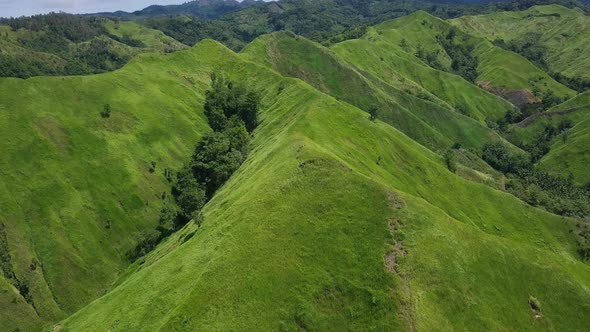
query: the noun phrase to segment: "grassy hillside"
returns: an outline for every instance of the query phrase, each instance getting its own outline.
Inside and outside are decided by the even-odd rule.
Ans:
[[[262,125],[254,132],[253,150],[248,160],[206,207],[203,228],[191,224],[130,269],[126,278],[107,294],[56,326],[62,330],[244,330],[403,329],[434,330],[470,329],[487,330],[580,330],[586,327],[585,317],[590,313],[590,266],[577,260],[571,230],[574,221],[549,214],[526,205],[510,195],[465,180],[447,171],[441,158],[382,121],[371,122],[364,111],[326,95],[299,81],[287,79],[268,69],[250,62],[209,40],[180,55],[196,59],[191,66],[196,73],[213,68],[224,72],[234,80],[246,80],[263,95]],[[209,80],[198,74],[197,94]],[[152,63],[166,63],[170,57],[160,57]],[[540,308],[535,312],[529,303]]]
[[[44,322],[60,319],[78,309],[103,293],[128,264],[126,254],[137,242],[143,231],[155,227],[161,202],[160,196],[169,186],[163,175],[165,168],[177,168],[190,154],[195,142],[208,128],[202,114],[201,96],[194,86],[203,84],[198,76],[208,77],[208,71],[186,73],[197,59],[188,52],[172,56],[142,55],[122,70],[102,75],[83,77],[41,77],[27,80],[0,79],[0,149],[4,152],[0,162],[0,199],[2,206],[0,213],[0,226],[7,239],[1,254],[3,265],[0,299],[0,330],[12,330],[16,327],[38,326]],[[100,117],[106,103],[113,109],[110,118]],[[157,165],[154,174],[149,171],[152,160]]]
[[[549,153],[542,158],[539,164],[540,168],[556,174],[572,174],[576,182],[580,184],[590,183],[590,174],[588,167],[590,153],[589,149],[590,137],[590,92],[585,92],[566,102],[554,107],[548,111],[514,126],[511,133],[514,141],[519,144],[531,144],[543,134],[547,126],[559,127],[564,122],[570,123],[571,128],[552,139]]]
[[[286,76],[299,78],[322,91],[366,111],[372,107],[377,107],[380,119],[397,128],[423,145],[435,151],[448,148],[455,143],[459,143],[467,147],[476,149],[489,140],[499,140],[499,136],[479,122],[454,110],[448,103],[431,94],[421,86],[408,80],[403,84],[398,81],[387,81],[360,69],[352,63],[348,63],[332,51],[302,37],[286,33],[275,33],[261,37],[246,47],[242,53],[246,58],[268,66]],[[488,97],[486,92],[480,91],[484,98]],[[474,99],[480,95],[473,95]]]
[[[394,44],[400,45],[404,39],[407,45],[403,48],[408,52],[415,55],[420,47],[427,53],[435,54],[439,65],[447,71],[451,70],[452,57],[442,44],[443,41],[451,39],[453,43],[464,47],[478,60],[476,82],[490,90],[504,96],[510,93],[523,93],[526,89],[529,93],[536,89],[543,93],[550,89],[559,97],[573,96],[575,92],[559,83],[525,58],[513,52],[507,51],[495,46],[485,39],[475,37],[469,34],[472,30],[466,30],[467,33],[453,28],[449,22],[441,20],[423,12],[417,12],[411,15],[383,23],[378,26],[379,31]]]
[[[139,53],[160,52],[168,53],[188,47],[159,31],[145,27],[136,22],[120,22],[104,19],[94,23],[94,32],[85,34],[86,29],[92,29],[83,24],[88,24],[82,17],[77,24],[70,22],[39,24],[32,24],[31,28],[14,26],[0,25],[0,76],[25,78],[44,75],[75,75],[108,72],[121,67]],[[78,27],[74,36],[67,37],[69,32],[56,32],[58,29],[69,29],[72,25]],[[76,16],[61,14],[55,14],[55,20],[71,18]]]
[[[143,44],[143,48],[151,49],[153,51],[158,51],[168,53],[178,50],[186,49],[187,47],[174,39],[165,35],[163,32],[145,27],[137,22],[131,21],[115,21],[109,20],[105,22],[106,29],[112,34],[123,39],[126,37],[135,39]]]
[[[502,12],[476,16],[466,16],[450,21],[455,25],[472,34],[486,38],[491,41],[498,39],[502,39],[507,42],[522,42],[531,41],[541,46],[544,53],[543,57],[551,71],[558,72],[568,77],[581,77],[590,80],[590,60],[587,55],[590,51],[590,18],[578,9],[570,9],[557,5],[535,6],[525,11],[513,12]]]
[[[440,99],[444,101],[453,109],[461,108],[465,114],[481,122],[487,118],[500,118],[512,106],[498,97],[484,92],[462,78],[456,75],[434,69],[426,65],[413,55],[401,50],[397,44],[391,43],[390,39],[380,36],[377,31],[372,31],[362,39],[348,41],[335,45],[332,49],[340,56],[355,64],[361,69],[387,82],[395,82],[399,85],[403,85],[407,80],[412,81],[421,86]],[[481,98],[470,98],[475,95],[481,95]]]

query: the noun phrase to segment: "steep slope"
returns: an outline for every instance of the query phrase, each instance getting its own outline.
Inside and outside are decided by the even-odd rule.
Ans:
[[[449,172],[439,157],[385,123],[369,121],[364,111],[321,93],[301,81],[285,79],[271,70],[242,59],[217,43],[206,41],[191,49],[192,69],[197,73],[214,68],[222,71],[235,80],[245,80],[263,95],[262,125],[254,132],[253,150],[248,160],[206,207],[204,226],[199,230],[192,223],[131,269],[127,278],[107,294],[55,327],[63,331],[94,330],[273,330],[320,329],[516,330],[582,330],[590,310],[590,267],[576,258],[572,234],[573,220],[558,217],[526,205],[510,195],[465,180]],[[199,75],[198,90],[209,81]]]
[[[246,47],[242,53],[248,59],[271,67],[283,75],[300,78],[323,92],[350,103],[366,111],[373,106],[379,109],[379,118],[397,128],[423,145],[435,151],[448,148],[456,142],[470,148],[478,148],[487,141],[500,139],[498,135],[479,122],[454,110],[443,100],[439,99],[417,84],[407,80],[405,86],[396,81],[388,82],[359,69],[342,59],[332,51],[304,38],[287,33],[274,33],[260,37]],[[487,95],[482,90],[481,95]]]
[[[388,38],[391,43],[399,45],[405,40],[404,50],[415,55],[421,47],[425,54],[433,54],[438,65],[450,72],[452,68],[453,57],[450,52],[461,53],[454,49],[448,49],[449,45],[458,45],[464,47],[466,51],[477,60],[477,69],[478,75],[475,81],[481,86],[508,99],[515,104],[522,104],[518,97],[530,102],[535,100],[532,91],[537,90],[542,94],[551,89],[557,96],[566,97],[575,95],[574,91],[557,82],[542,70],[523,57],[513,52],[507,51],[495,46],[489,41],[483,38],[478,38],[453,27],[449,22],[441,20],[423,12],[417,12],[411,15],[382,23],[378,27],[378,31]]]
[[[566,123],[570,128],[551,139],[549,153],[540,160],[539,167],[552,173],[565,175],[572,174],[576,183],[584,185],[590,183],[590,172],[588,167],[590,160],[590,92],[585,92],[566,102],[552,108],[546,112],[535,115],[514,126],[511,134],[515,142],[519,144],[530,144],[538,140],[543,134],[548,126],[558,128]]]
[[[367,35],[360,39],[346,41],[333,46],[332,50],[341,57],[361,69],[389,83],[404,86],[406,81],[414,82],[447,103],[452,108],[461,109],[463,113],[483,122],[487,118],[496,119],[501,117],[513,106],[499,97],[485,92],[459,76],[443,71],[432,68],[411,53],[405,51],[400,47],[399,42],[389,36],[387,25],[382,28],[378,26],[374,29],[370,29]],[[422,11],[411,16],[415,20],[421,22],[420,18],[424,17],[434,20],[438,20]]]
[[[208,128],[201,112],[200,96],[195,91],[196,75],[208,76],[208,72],[185,74],[195,60],[189,52],[160,57],[151,55],[141,56],[122,70],[108,74],[84,77],[42,77],[26,80],[0,78],[0,148],[3,156],[0,160],[0,256],[2,260],[0,330],[25,329],[64,317],[101,295],[128,265],[127,252],[136,245],[142,231],[155,228],[161,203],[160,196],[169,186],[163,174],[165,168],[176,169],[189,156],[195,142]],[[112,111],[109,118],[100,117],[107,103]],[[149,172],[151,161],[156,163],[155,173]]]
[[[187,47],[174,39],[166,35],[162,32],[158,30],[148,28],[134,21],[115,21],[109,20],[105,22],[106,29],[113,35],[118,37],[123,40],[131,38],[139,42],[140,46],[145,49],[148,49],[143,51],[156,51],[168,53],[179,50],[186,49]]]
[[[587,55],[590,51],[590,18],[579,9],[570,9],[557,5],[535,6],[525,11],[509,12],[502,12],[485,15],[463,17],[450,21],[455,25],[472,34],[486,38],[492,41],[499,39],[509,42],[532,42],[541,46],[544,53],[542,58],[546,61],[551,71],[558,72],[568,77],[582,77],[590,80],[590,60]]]

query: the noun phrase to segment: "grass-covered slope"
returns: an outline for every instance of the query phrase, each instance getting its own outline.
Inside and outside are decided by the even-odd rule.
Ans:
[[[121,70],[107,74],[83,77],[42,77],[25,80],[0,78],[0,179],[0,255],[2,262],[0,288],[0,330],[25,329],[63,318],[102,294],[128,265],[126,254],[139,240],[142,231],[156,227],[161,194],[170,187],[163,174],[165,168],[178,168],[191,153],[195,142],[208,128],[202,113],[201,97],[194,86],[201,83],[199,75],[208,76],[208,72],[187,71],[197,59],[189,52],[165,56],[143,55]],[[107,103],[112,112],[109,118],[100,117]],[[155,173],[149,171],[152,161],[156,163]]]
[[[25,78],[44,75],[75,75],[107,72],[120,68],[138,54],[150,52],[157,52],[168,53],[188,47],[159,31],[145,27],[136,22],[116,22],[104,19],[100,23],[101,31],[89,36],[69,39],[53,31],[68,28],[76,25],[70,22],[63,22],[57,26],[46,27],[41,23],[37,24],[47,30],[30,30],[26,28],[13,29],[9,26],[0,25],[0,76]],[[83,35],[86,26],[79,26],[75,31]],[[63,14],[54,14],[58,16]]]
[[[106,29],[112,34],[120,38],[125,38],[125,37],[134,39],[142,43],[143,48],[167,53],[187,48],[187,47],[174,39],[166,35],[162,32],[158,30],[148,28],[138,22],[132,21],[117,21],[107,20],[105,24]]]
[[[590,79],[590,58],[586,55],[590,54],[590,18],[579,9],[570,9],[557,5],[535,6],[525,11],[501,12],[484,15],[462,17],[451,21],[455,25],[469,33],[486,38],[492,41],[498,39],[516,42],[533,41],[543,47],[546,51],[544,59],[552,71],[559,72],[568,77],[579,77]]]
[[[502,117],[512,105],[499,97],[486,92],[459,76],[448,72],[435,69],[418,59],[412,52],[400,47],[402,37],[396,38],[391,36],[400,32],[387,26],[395,20],[385,23],[369,30],[368,34],[362,38],[343,42],[333,46],[332,50],[341,57],[364,71],[379,78],[388,83],[405,86],[408,82],[417,84],[455,109],[462,109],[464,113],[482,122],[487,118],[496,119]],[[423,12],[419,12],[408,17],[421,26],[422,18],[431,20],[435,23],[439,20]],[[420,42],[426,45],[426,40]]]
[[[463,179],[449,172],[440,158],[386,123],[369,121],[365,112],[322,93],[298,80],[284,79],[275,72],[245,60],[214,42],[206,41],[189,51],[194,72],[216,68],[238,81],[246,81],[263,95],[262,125],[256,130],[250,157],[206,207],[203,228],[191,224],[129,270],[128,275],[112,291],[56,326],[63,331],[94,330],[370,330],[584,330],[590,309],[590,266],[578,260],[570,230],[574,222],[528,206],[512,196]],[[198,90],[209,81],[199,75]],[[535,312],[529,303],[539,307]]]
[[[552,108],[548,111],[534,116],[514,126],[511,133],[516,143],[521,144],[531,144],[541,136],[547,126],[559,127],[563,123],[570,123],[572,127],[564,133],[552,138],[550,152],[540,160],[539,167],[555,174],[567,175],[572,174],[576,182],[580,184],[590,183],[590,170],[588,166],[590,162],[590,92],[585,92],[566,102]]]
[[[385,81],[348,63],[331,50],[304,38],[287,33],[274,33],[260,37],[246,47],[242,53],[246,58],[274,69],[283,75],[302,79],[319,90],[367,111],[372,107],[377,107],[380,119],[395,127],[425,146],[436,151],[448,148],[456,142],[471,148],[480,148],[482,144],[490,140],[496,140],[500,137],[478,121],[456,111],[443,100],[439,99],[417,84],[407,80],[402,84],[396,81]],[[485,92],[479,91],[484,97],[488,97]]]
[[[424,12],[417,12],[411,15],[382,23],[377,28],[379,33],[387,37],[392,44],[400,45],[404,39],[406,44],[402,49],[415,55],[420,47],[427,53],[436,54],[436,59],[442,68],[451,71],[452,58],[442,44],[440,39],[449,40],[450,33],[452,33],[452,43],[465,47],[478,62],[476,83],[481,86],[502,96],[509,97],[513,102],[515,94],[525,99],[535,89],[542,93],[551,90],[558,96],[563,97],[575,95],[574,91],[557,82],[542,70],[520,55],[495,46],[488,40],[470,35],[471,30],[454,29],[450,23],[434,17]]]

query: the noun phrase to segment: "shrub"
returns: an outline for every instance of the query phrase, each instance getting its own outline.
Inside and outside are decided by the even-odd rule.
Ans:
[[[449,170],[450,171],[454,173],[457,171],[457,164],[455,155],[452,150],[447,150],[444,155],[445,164]]]
[[[378,117],[378,108],[374,105],[373,105],[369,107],[368,111],[369,115],[369,119],[372,121],[375,121]]]
[[[103,106],[103,110],[101,112],[101,117],[104,118],[110,118],[112,110],[110,104],[106,104]]]

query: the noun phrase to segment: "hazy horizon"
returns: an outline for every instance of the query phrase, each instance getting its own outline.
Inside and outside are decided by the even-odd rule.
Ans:
[[[63,11],[64,12],[77,14],[102,12],[106,11],[110,12],[120,10],[132,12],[146,7],[152,5],[160,5],[181,4],[187,2],[187,0],[130,0],[126,1],[108,0],[9,0],[0,0],[0,17],[12,17],[27,16],[46,13]]]

